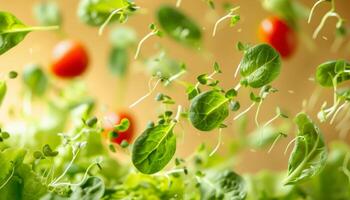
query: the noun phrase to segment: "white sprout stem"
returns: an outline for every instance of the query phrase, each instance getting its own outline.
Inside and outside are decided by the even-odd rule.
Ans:
[[[308,23],[310,23],[315,9],[318,5],[322,3],[328,1],[326,0],[320,0],[316,2],[311,9],[310,12],[308,19]]]
[[[296,140],[300,138],[305,138],[301,136],[298,136],[296,137],[288,143],[288,144],[284,152],[284,156],[286,154],[291,144],[295,142]]]
[[[169,84],[173,81],[177,79],[182,76],[182,75],[186,73],[186,70],[182,70],[176,74],[172,76],[167,80],[167,84]]]
[[[115,15],[119,12],[125,8],[126,7],[122,7],[122,8],[117,9],[112,12],[111,13],[105,21],[100,27],[98,33],[100,36],[102,35],[105,28],[111,20],[113,17]]]
[[[330,124],[334,124],[333,123],[336,117],[342,108],[343,108],[349,103],[347,102],[344,103],[340,106],[339,107],[335,112],[332,118],[331,119]]]
[[[179,105],[178,104],[177,113],[174,119],[177,121],[175,122],[178,122],[180,118],[182,109],[182,107],[183,106]]]
[[[313,34],[313,38],[316,39],[319,33],[324,26],[326,21],[329,17],[335,17],[339,20],[341,20],[340,16],[332,10],[328,12],[327,12],[322,19],[320,23],[316,29]]]
[[[234,77],[235,79],[237,77],[240,69],[240,65],[238,65],[235,72]]]
[[[243,111],[239,114],[236,116],[235,116],[233,120],[237,120],[238,119],[245,114],[251,109],[252,109],[252,108],[256,103],[255,102],[251,104],[247,109]]]
[[[226,19],[231,17],[232,16],[232,12],[230,12],[230,13],[224,16],[218,20],[215,24],[213,29],[213,33],[212,35],[214,38],[215,34],[216,36],[217,28],[219,24],[220,23]]]
[[[176,7],[180,7],[180,6],[182,2],[182,0],[177,0],[176,3]]]
[[[261,99],[257,107],[257,108],[254,120],[257,127],[261,126],[259,124],[258,117],[260,110],[263,100]]]
[[[10,181],[13,176],[15,169],[13,166],[12,171],[9,177],[0,187],[0,189],[1,189],[6,186],[6,184]]]
[[[226,15],[222,17],[217,21],[216,22],[213,29],[213,33],[212,36],[214,37],[216,34],[218,25],[223,21],[228,18],[232,17],[234,12],[235,11],[239,9],[240,7],[238,6],[230,10],[230,12]]]
[[[209,157],[213,156],[218,150],[222,143],[222,128],[219,128],[219,134],[218,141],[215,147],[209,155]]]
[[[69,169],[70,168],[77,157],[79,153],[80,149],[79,147],[76,153],[75,151],[75,154],[73,154],[73,157],[68,165],[65,169],[63,173],[51,183],[50,182],[50,186],[56,185],[57,182],[65,176]]]
[[[277,142],[282,135],[280,134],[278,134],[278,135],[275,139],[268,151],[268,153],[269,155],[275,146]]]
[[[233,88],[237,91],[241,88],[241,84],[239,83]]]
[[[142,45],[144,42],[146,40],[152,36],[157,34],[155,33],[157,32],[151,31],[153,32],[148,33],[145,37],[141,39],[137,47],[136,53],[135,54],[134,59],[137,59],[139,55]]]
[[[81,181],[77,183],[71,183],[67,182],[59,183],[55,183],[51,186],[57,187],[58,186],[78,186],[85,182],[87,178],[88,174],[88,173],[91,169],[94,166],[98,164],[99,163],[92,163],[92,165],[91,163],[85,172],[83,177]]]
[[[140,98],[132,104],[128,107],[131,108],[132,108],[138,104],[152,94],[154,90],[155,90],[157,86],[160,82],[162,80],[158,79],[156,83],[153,87],[154,88],[150,88],[149,92]]]

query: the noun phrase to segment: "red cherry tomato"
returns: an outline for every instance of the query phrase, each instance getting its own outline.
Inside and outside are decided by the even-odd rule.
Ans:
[[[61,78],[73,78],[82,75],[86,71],[88,64],[88,54],[84,46],[80,43],[76,41],[70,40],[65,40],[60,42],[55,46],[53,50],[51,70],[57,76]]]
[[[121,144],[123,140],[125,140],[130,144],[132,141],[134,134],[134,122],[133,118],[129,113],[125,112],[119,112],[117,113],[110,113],[105,116],[104,123],[104,134],[103,132],[104,137],[109,138],[109,135],[111,131],[113,131],[114,126],[119,124],[121,120],[125,118],[128,119],[130,124],[128,129],[126,131],[122,132],[118,132],[118,137],[111,139],[111,142],[117,144]]]
[[[271,17],[264,19],[261,23],[259,29],[259,36],[260,40],[269,44],[273,47],[280,53],[283,58],[287,58],[291,56],[294,52],[296,50],[297,44],[297,37],[295,32],[286,22],[282,20],[277,17]]]

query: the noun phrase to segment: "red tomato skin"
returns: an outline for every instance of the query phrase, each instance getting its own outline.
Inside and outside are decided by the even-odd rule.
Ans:
[[[52,73],[61,78],[65,78],[70,79],[82,75],[86,70],[89,62],[88,58],[88,54],[84,46],[80,42],[71,40],[65,40],[60,42],[55,46],[53,50],[52,61],[51,69]]]
[[[132,115],[126,112],[114,112],[106,115],[104,121],[104,134],[103,132],[104,137],[108,138],[109,137],[109,133],[113,130],[114,126],[119,124],[121,120],[125,118],[129,120],[130,125],[128,129],[126,131],[122,132],[118,132],[118,137],[111,139],[111,142],[115,144],[121,144],[123,140],[126,140],[129,144],[132,142],[134,134],[135,128],[134,121]]]
[[[291,56],[295,51],[297,46],[297,36],[295,32],[292,27],[289,26],[286,22],[282,20],[277,17],[270,17],[265,19],[260,23],[259,30],[258,32],[260,40],[269,44],[277,50],[283,58],[287,58]]]

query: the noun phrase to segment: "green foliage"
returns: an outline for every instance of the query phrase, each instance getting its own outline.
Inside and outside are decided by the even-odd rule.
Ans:
[[[209,131],[219,127],[228,116],[229,114],[229,100],[231,99],[226,98],[224,94],[218,91],[212,90],[200,94],[193,99],[190,106],[189,111],[189,118],[193,126],[199,130],[204,131]]]
[[[203,181],[200,185],[201,185],[202,198],[200,199],[207,200],[244,200],[246,197],[247,193],[246,188],[246,184],[242,177],[237,174],[233,171],[225,170],[226,171],[213,173],[208,179],[207,181]]]
[[[4,99],[7,92],[7,85],[5,81],[0,81],[0,107]]]
[[[126,0],[80,0],[80,2],[78,8],[78,16],[81,21],[89,25],[94,26],[101,26],[107,19],[111,14],[114,10],[121,9],[121,11],[116,14],[112,16],[111,20],[112,22],[117,20],[120,22],[124,22],[129,14],[130,12],[134,11],[133,4]]]
[[[48,79],[46,75],[42,69],[41,66],[35,64],[32,64],[25,66],[22,78],[26,88],[34,95],[41,96],[44,94],[47,89],[48,85]]]
[[[242,77],[241,81],[242,85],[247,85],[253,88],[259,88],[270,83],[277,78],[280,72],[281,65],[281,61],[280,56],[276,51],[276,50],[267,44],[261,44],[252,47],[246,50],[242,59],[239,65],[240,73]]]
[[[109,68],[112,73],[120,77],[124,77],[126,75],[129,62],[129,58],[127,49],[126,48],[118,47],[113,47],[109,55]]]
[[[135,167],[141,172],[147,174],[152,174],[157,172],[164,168],[169,162],[172,158],[176,150],[176,137],[173,132],[174,122],[169,124],[162,124],[152,127],[146,129],[137,139],[134,144],[132,154],[132,161]]]
[[[157,12],[157,19],[160,26],[162,30],[172,38],[180,43],[193,47],[198,47],[201,43],[202,35],[201,30],[198,25],[189,18],[179,10],[171,6],[166,6],[164,5],[159,8]]]
[[[33,10],[34,16],[40,25],[47,26],[57,25],[61,25],[62,21],[62,18],[60,10],[57,4],[52,0],[48,1],[43,1],[37,4],[33,7]]]
[[[350,79],[350,63],[344,60],[336,60],[334,61],[328,61],[318,66],[316,73],[316,80],[321,86],[326,87],[333,87],[333,86],[341,83]]]
[[[298,127],[298,132],[296,138],[295,146],[289,159],[288,168],[288,176],[284,183],[288,185],[291,184],[295,184],[299,182],[303,181],[318,174],[324,167],[326,163],[327,157],[327,149],[324,142],[322,134],[319,129],[311,120],[305,113],[299,113],[294,120]]]

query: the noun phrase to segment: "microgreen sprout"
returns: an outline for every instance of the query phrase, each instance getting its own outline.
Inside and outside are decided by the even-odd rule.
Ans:
[[[98,33],[101,36],[102,35],[105,28],[106,27],[113,17],[114,16],[119,13],[120,13],[120,19],[125,18],[124,15],[123,11],[126,7],[127,8],[127,6],[125,7],[121,7],[123,8],[116,9],[113,11],[111,13],[105,21],[100,27]]]
[[[147,93],[143,96],[137,100],[132,104],[128,107],[131,108],[132,108],[138,104],[152,94],[153,92],[161,81],[161,80],[159,77],[158,79],[154,85],[152,87],[152,82],[154,79],[154,77],[152,77],[149,82],[148,87],[149,91],[148,89],[148,93]]]
[[[222,143],[222,128],[219,128],[219,132],[218,141],[215,147],[209,155],[209,157],[213,156],[218,150]]]
[[[320,24],[318,25],[313,34],[313,38],[315,39],[324,26],[328,18],[333,17],[337,18],[336,29],[339,30],[343,29],[344,27],[344,20],[336,11],[335,4],[335,0],[318,0],[314,5],[311,10],[310,13],[308,20],[308,23],[312,22],[311,21],[312,16],[316,7],[322,3],[325,2],[330,2],[331,4],[331,9],[325,14],[321,20]]]
[[[300,139],[305,140],[305,137],[301,136],[298,136],[296,137],[290,141],[286,147],[285,152],[284,150],[284,155],[286,155],[289,148],[297,139]]]
[[[238,10],[241,7],[239,6],[238,6],[230,9],[229,10],[228,14],[222,17],[218,20],[216,22],[213,29],[213,33],[212,36],[214,37],[216,34],[218,25],[223,21],[229,18],[230,18],[230,26],[234,26],[240,19],[240,16],[236,14],[233,13]]]
[[[280,138],[281,137],[285,137],[286,139],[287,135],[285,133],[279,132],[279,133],[276,137],[269,149],[268,152],[269,155],[275,146],[277,142]]]
[[[135,54],[134,59],[137,59],[140,52],[142,46],[145,41],[149,38],[156,35],[160,37],[163,35],[162,33],[155,24],[153,24],[153,23],[149,25],[149,30],[150,28],[151,32],[149,32],[146,36],[142,38],[138,44],[137,49]]]

